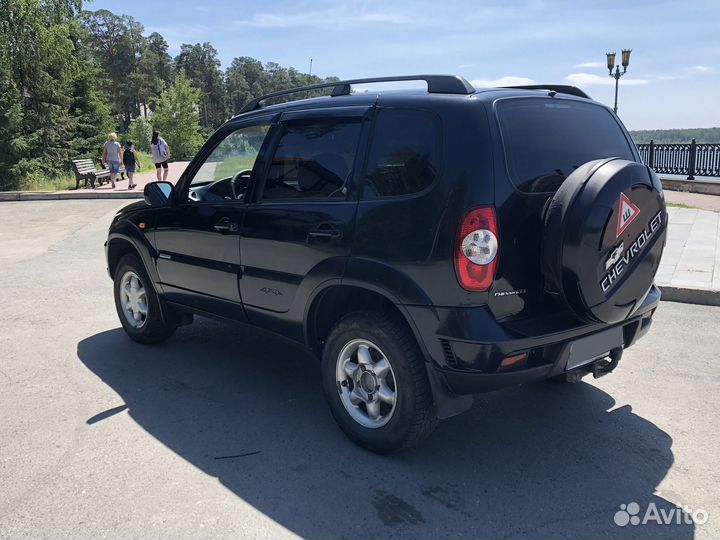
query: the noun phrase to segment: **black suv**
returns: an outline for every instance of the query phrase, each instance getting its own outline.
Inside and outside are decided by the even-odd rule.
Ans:
[[[363,447],[381,452],[407,447],[429,435],[439,419],[458,414],[471,406],[473,393],[550,378],[576,382],[588,372],[598,377],[615,369],[623,350],[647,332],[661,295],[653,283],[666,238],[667,214],[658,176],[642,164],[634,144],[615,114],[576,88],[554,85],[476,90],[465,79],[452,76],[417,76],[342,81],[276,93],[254,100],[213,134],[175,185],[154,182],[145,188],[145,199],[122,209],[111,225],[105,250],[120,320],[129,337],[141,343],[160,343],[196,314],[245,322],[268,329],[303,344],[320,358],[323,386],[334,418],[348,436]],[[422,79],[428,91],[351,92],[352,84]],[[288,94],[332,88],[332,95],[262,106],[269,99],[287,99]]]

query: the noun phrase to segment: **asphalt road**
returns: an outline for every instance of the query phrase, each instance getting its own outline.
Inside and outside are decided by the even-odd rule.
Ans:
[[[94,200],[0,203],[1,276],[0,307],[0,538],[229,538],[233,537],[386,538],[576,537],[589,538],[720,538],[720,478],[718,463],[720,308],[662,303],[649,337],[626,352],[617,371],[609,377],[576,385],[545,383],[484,395],[468,413],[441,423],[433,437],[421,447],[390,457],[375,456],[354,446],[337,430],[322,398],[317,365],[301,349],[246,328],[203,320],[180,330],[168,344],[150,349],[127,340],[116,318],[102,248],[106,227],[120,202]],[[613,519],[621,504],[638,503],[641,519],[652,504],[673,522],[617,526]],[[691,508],[697,520],[686,522],[668,514],[679,505]]]

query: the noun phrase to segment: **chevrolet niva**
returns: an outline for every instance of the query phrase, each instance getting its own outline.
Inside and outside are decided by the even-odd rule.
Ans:
[[[145,186],[145,199],[120,210],[110,227],[105,250],[119,318],[129,337],[144,344],[160,343],[197,315],[219,317],[259,326],[299,342],[320,358],[322,382],[332,415],[349,438],[371,451],[387,452],[411,446],[430,434],[439,420],[468,410],[476,393],[551,378],[576,382],[587,373],[599,377],[615,369],[623,352],[648,331],[661,295],[653,283],[665,243],[668,220],[661,185],[656,174],[641,162],[636,147],[616,115],[575,87],[551,85],[476,90],[461,77],[426,75],[333,82],[276,93],[254,100],[210,137],[174,186],[160,181]],[[428,89],[353,93],[353,84],[424,80]],[[330,88],[331,95],[262,106],[269,100]]]

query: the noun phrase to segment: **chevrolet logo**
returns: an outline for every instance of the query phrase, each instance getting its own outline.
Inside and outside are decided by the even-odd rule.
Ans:
[[[606,261],[605,266],[606,271],[616,263],[620,258],[624,250],[624,242],[621,242],[609,255]]]

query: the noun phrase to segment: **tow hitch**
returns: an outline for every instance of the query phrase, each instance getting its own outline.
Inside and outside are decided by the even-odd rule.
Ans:
[[[610,373],[616,368],[623,354],[623,349],[619,347],[612,350],[607,357],[601,358],[566,373],[566,381],[573,383],[580,382],[585,375],[592,373],[593,378],[597,379]]]

